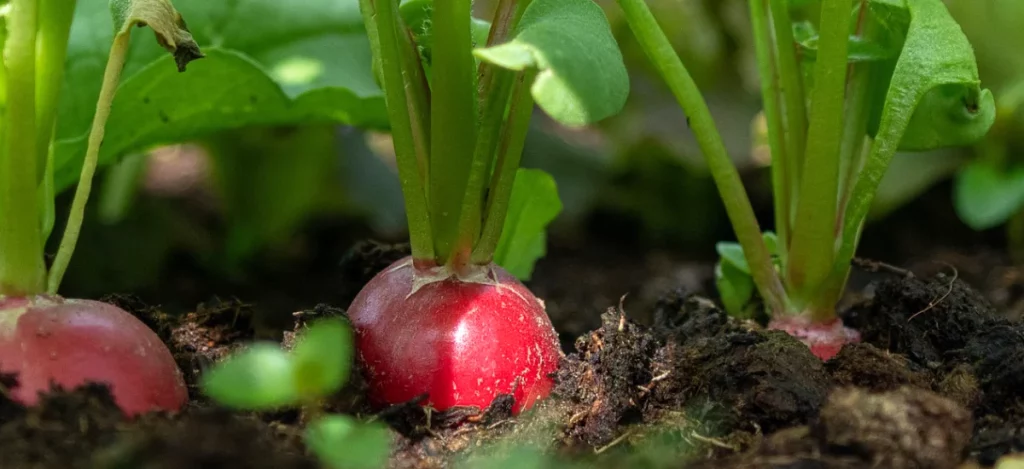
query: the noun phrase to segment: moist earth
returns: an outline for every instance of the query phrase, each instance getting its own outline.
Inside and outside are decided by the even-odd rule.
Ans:
[[[511,418],[511,401],[503,396],[486,409],[467,408],[435,413],[410,401],[375,413],[366,405],[365,387],[358,377],[326,403],[327,410],[377,418],[393,428],[392,468],[450,467],[469,462],[474,467],[498,467],[496,460],[511,456],[527,467],[561,467],[574,462],[586,467],[809,468],[954,468],[967,461],[989,466],[1005,454],[1024,450],[1024,324],[990,304],[987,298],[950,271],[925,277],[881,272],[842,315],[846,324],[861,330],[863,342],[848,346],[833,359],[823,364],[803,345],[782,332],[765,330],[758,321],[731,319],[713,301],[690,292],[703,291],[704,280],[683,283],[687,288],[664,289],[656,298],[633,303],[618,298],[592,319],[564,319],[579,303],[579,293],[547,296],[548,307],[563,316],[557,327],[593,324],[593,329],[576,334],[554,377],[556,385],[552,397],[520,418]],[[132,296],[105,297],[141,317],[166,341],[189,381],[192,403],[179,414],[152,414],[130,421],[119,412],[105,387],[93,384],[70,390],[54,389],[36,408],[25,408],[0,396],[0,468],[314,468],[317,464],[301,443],[303,415],[294,410],[264,413],[230,412],[204,400],[195,384],[206,368],[253,339],[279,340],[289,347],[296,330],[262,331],[248,304],[237,300],[204,302],[185,315],[168,315]],[[357,245],[342,261],[337,305],[312,305],[292,316],[296,329],[318,316],[343,316],[346,304],[377,271],[408,253],[408,247],[368,242]],[[16,376],[3,376],[0,389],[16,387]],[[549,276],[548,292],[568,291]]]

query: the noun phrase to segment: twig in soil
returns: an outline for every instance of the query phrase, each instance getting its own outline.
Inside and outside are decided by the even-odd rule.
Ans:
[[[702,442],[721,448],[730,450],[734,452],[738,451],[736,447],[728,444],[724,442],[719,439],[708,437],[703,436],[696,432],[691,432],[691,436],[695,439]]]
[[[654,377],[653,377],[649,383],[642,386],[638,385],[637,387],[645,394],[651,391],[656,383],[667,378],[671,373],[671,369],[659,375]]]
[[[627,439],[631,434],[633,430],[626,430],[622,435],[618,437],[614,440],[603,447],[597,448],[594,451],[595,454],[601,454],[607,450],[621,443]]]
[[[953,275],[948,284],[946,292],[938,298],[933,300],[923,309],[910,316],[907,320],[907,324],[916,317],[933,308],[943,301],[952,291],[954,282],[958,279],[958,270],[952,265],[945,262],[940,262],[953,270]]]
[[[885,272],[909,278],[915,277],[912,271],[879,261],[863,258],[854,258],[851,262],[853,265],[869,272]]]
[[[625,322],[626,316],[624,309],[624,299],[628,296],[628,292],[621,296],[618,305],[618,310],[620,317],[618,328],[618,332],[623,332],[625,326]]]

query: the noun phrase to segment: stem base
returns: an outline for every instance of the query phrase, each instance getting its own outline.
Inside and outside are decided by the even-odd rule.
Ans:
[[[844,326],[842,320],[838,318],[822,323],[813,322],[807,318],[800,316],[789,316],[773,319],[768,325],[768,329],[775,330],[782,330],[807,345],[815,356],[824,361],[831,359],[847,344],[860,342],[860,332]]]

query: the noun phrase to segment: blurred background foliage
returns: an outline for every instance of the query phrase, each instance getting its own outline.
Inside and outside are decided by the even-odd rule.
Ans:
[[[231,283],[251,282],[256,275],[283,281],[293,272],[282,266],[301,258],[306,273],[331,270],[354,241],[368,237],[393,241],[403,240],[404,216],[388,135],[334,123],[314,122],[283,127],[249,126],[209,135],[190,144],[151,148],[126,156],[104,169],[79,249],[65,283],[68,294],[86,296],[164,288],[167,282],[188,283],[174,288],[210,291],[209,279]],[[624,113],[585,130],[568,130],[537,114],[526,147],[523,166],[544,169],[554,176],[565,207],[548,239],[580,244],[598,236],[631,246],[665,248],[695,259],[713,260],[715,242],[733,238],[725,215],[683,115],[642,54],[612,0],[602,0],[631,72],[632,93]],[[1024,0],[950,0],[946,2],[976,48],[983,81],[996,94],[1001,110],[996,128],[985,141],[966,149],[898,155],[877,198],[875,223],[936,186],[950,185],[943,205],[975,230],[1007,230],[1011,251],[1024,245],[1024,53]],[[770,228],[770,188],[766,153],[757,137],[758,89],[745,0],[648,0],[706,96],[732,156],[739,166],[766,228]],[[308,90],[315,83],[336,83],[347,66],[361,54],[343,48],[326,53],[323,40],[306,40],[257,57],[281,83]],[[818,4],[815,0],[791,0],[798,18],[812,20]],[[476,6],[484,16],[493,2],[478,0]],[[203,272],[208,276],[173,276],[176,271]],[[362,99],[373,100],[373,93],[364,89]],[[71,200],[66,192],[58,202],[65,205]],[[339,28],[351,35],[351,23]],[[204,21],[189,16],[190,25]]]

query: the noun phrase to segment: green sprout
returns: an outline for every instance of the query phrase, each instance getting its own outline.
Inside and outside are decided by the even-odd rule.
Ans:
[[[743,253],[721,244],[718,283],[725,304],[734,314],[744,314],[755,290],[775,321],[787,319],[801,325],[791,330],[837,324],[836,305],[842,294],[870,204],[896,150],[914,151],[969,144],[984,136],[995,120],[994,96],[980,86],[973,49],[940,0],[858,0],[822,0],[817,32],[807,23],[793,23],[788,0],[749,0],[749,4],[772,164],[776,241],[773,249],[763,236],[743,186],[699,90],[643,0],[617,0],[631,28],[686,113],[720,193]]]
[[[304,407],[314,418],[308,423],[305,433],[306,444],[323,463],[332,468],[350,469],[383,467],[390,450],[390,437],[388,429],[380,424],[360,422],[352,417],[341,415],[320,415],[319,409],[322,402],[340,390],[349,379],[353,360],[353,335],[351,329],[343,320],[333,318],[316,321],[300,334],[293,349],[289,352],[272,343],[255,343],[218,364],[204,375],[201,384],[204,393],[223,406],[244,410],[270,410],[286,407]]]

